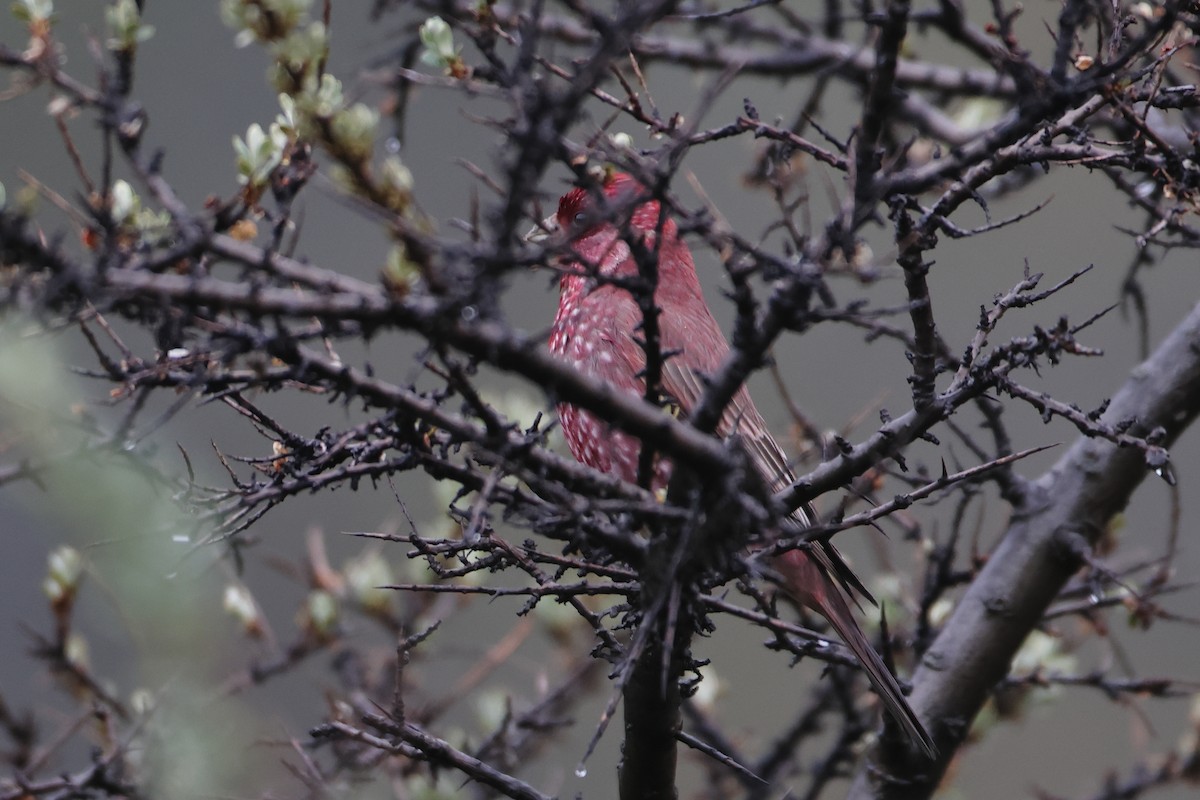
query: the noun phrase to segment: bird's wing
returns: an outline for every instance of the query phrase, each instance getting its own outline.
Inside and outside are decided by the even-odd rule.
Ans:
[[[778,492],[790,485],[795,477],[783,451],[767,429],[765,422],[746,389],[742,386],[724,410],[716,432],[722,439],[736,434],[742,441],[760,474],[773,492]],[[707,377],[676,358],[670,358],[663,367],[662,381],[665,391],[677,400],[685,411],[690,412],[699,404],[707,387]],[[800,521],[804,524],[812,524],[801,508],[797,513],[804,514]]]
[[[729,352],[729,347],[715,320],[704,307],[685,318],[663,314],[660,318],[661,348],[667,356],[661,372],[661,387],[668,400],[689,414],[701,403],[711,373],[717,370]],[[756,468],[774,494],[795,482],[795,475],[782,449],[770,432],[746,387],[742,385],[727,405],[715,432],[722,438],[737,434]],[[858,595],[875,604],[873,597],[830,542],[826,541],[812,548],[816,561],[838,581],[852,598]],[[629,332],[637,329],[641,322],[641,313],[632,302],[615,307],[612,329]],[[633,368],[639,373],[645,369],[645,351],[627,332],[628,340],[621,349]],[[793,516],[802,527],[812,526],[817,519],[814,509],[807,504],[793,511]]]
[[[689,414],[699,405],[707,388],[710,376],[719,368],[729,352],[729,347],[717,323],[705,308],[684,319],[661,318],[663,348],[668,354],[661,376],[664,390]],[[742,440],[758,471],[773,493],[791,485],[795,477],[784,453],[767,428],[747,389],[743,385],[735,394],[724,410],[716,429],[717,435],[724,439],[735,434]],[[803,508],[796,511],[797,520],[810,526],[815,518]]]
[[[747,390],[743,385],[725,409],[717,430],[718,435],[725,437],[736,434],[741,440],[757,469],[774,494],[795,482],[795,476],[781,448],[769,431]],[[677,358],[671,358],[664,364],[662,379],[664,390],[674,398],[685,411],[690,411],[698,405],[706,387],[706,377]],[[831,543],[825,540],[809,549],[815,561],[839,582],[852,599],[861,596],[875,605],[874,598]],[[812,526],[817,518],[814,510],[807,504],[793,510],[793,518],[804,527]]]

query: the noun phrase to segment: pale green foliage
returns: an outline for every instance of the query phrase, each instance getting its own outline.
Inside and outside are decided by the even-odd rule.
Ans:
[[[239,46],[245,46],[255,41],[273,41],[287,36],[306,16],[311,5],[311,0],[223,0],[220,7],[221,16],[225,24],[238,30],[236,41]]]
[[[295,92],[298,84],[306,92],[318,83],[318,69],[327,56],[329,43],[327,32],[322,22],[315,21],[291,31],[287,36],[273,43],[270,50],[275,62],[269,71],[269,78],[273,86],[281,92]]]
[[[270,128],[270,133],[265,133],[259,123],[253,123],[248,127],[245,138],[233,137],[233,145],[235,152],[239,184],[257,189],[265,186],[271,173],[280,163],[289,140],[287,134],[277,125],[273,124]]]
[[[397,213],[406,214],[411,206],[411,175],[399,160],[384,162],[381,180],[371,167],[380,121],[379,111],[364,103],[348,104],[340,80],[325,70],[329,47],[328,33],[321,21],[308,19],[309,3],[276,1],[265,3],[281,15],[268,18],[249,7],[257,4],[234,0],[224,0],[222,10],[226,23],[240,29],[239,42],[247,38],[264,42],[273,59],[267,74],[271,83],[280,93],[281,112],[267,134],[253,125],[244,138],[233,141],[238,158],[239,182],[253,189],[262,190],[272,170],[280,163],[285,151],[284,142],[302,140],[322,145],[337,162],[325,168],[325,173],[335,183],[351,193],[366,193],[375,201]]]
[[[379,116],[375,110],[361,103],[357,103],[337,113],[332,118],[330,128],[332,140],[349,162],[360,162],[366,160],[372,155],[376,133],[378,128]]]
[[[407,214],[412,204],[413,177],[411,172],[398,156],[394,155],[385,156],[380,169],[380,183],[389,207],[402,214]]]
[[[113,185],[110,197],[110,212],[113,219],[120,224],[132,221],[133,215],[140,207],[140,200],[137,196],[128,182],[119,178]]]
[[[126,745],[136,756],[146,797],[229,796],[259,765],[250,744],[266,724],[234,697],[213,704],[213,686],[195,680],[228,668],[215,635],[221,571],[212,566],[222,555],[214,548],[197,548],[181,531],[205,535],[192,516],[183,514],[167,492],[146,478],[137,448],[96,447],[91,425],[72,425],[70,416],[87,412],[68,407],[68,400],[88,393],[62,365],[69,357],[57,348],[61,338],[49,335],[40,325],[13,313],[0,322],[0,427],[23,434],[11,445],[34,463],[54,465],[40,472],[40,491],[15,493],[13,499],[86,558],[86,575],[95,577],[93,594],[81,584],[76,602],[107,622],[106,641],[126,630],[131,640],[121,684],[135,678],[162,691],[152,701],[155,713]],[[84,565],[65,548],[50,555],[47,575],[63,589]],[[88,641],[74,629],[63,644],[66,661],[82,667],[88,663]],[[131,210],[136,198],[131,189],[123,200]],[[150,703],[131,699],[130,706],[138,709]]]
[[[1060,640],[1035,629],[1029,635],[1013,659],[1010,676],[1016,678],[1022,678],[1038,673],[1069,675],[1075,671],[1076,659],[1062,650]]]
[[[144,207],[140,198],[126,180],[118,179],[113,184],[110,194],[110,213],[114,222],[136,234],[139,241],[150,243],[158,242],[169,233],[171,220],[169,214]]]
[[[409,193],[413,187],[413,174],[397,155],[389,155],[384,159],[381,169],[381,173],[384,183],[391,189],[398,192]]]
[[[989,126],[1005,112],[1005,104],[998,100],[980,97],[960,103],[953,116],[955,124],[965,130],[977,130]]]
[[[53,0],[16,0],[12,6],[12,13],[19,20],[29,23],[37,21],[49,21],[53,14]]]
[[[955,607],[951,599],[943,597],[934,602],[929,608],[928,615],[929,624],[935,628],[939,628],[947,622]]]
[[[222,606],[223,610],[238,621],[244,628],[249,629],[260,623],[258,608],[249,590],[241,584],[230,584],[225,587],[222,597]]]
[[[479,729],[485,732],[495,731],[503,725],[506,718],[510,715],[511,705],[509,693],[502,689],[494,688],[477,692],[474,697],[473,710]]]
[[[319,84],[311,87],[307,85],[304,90],[296,99],[297,108],[307,114],[320,119],[329,119],[338,111],[342,109],[345,103],[341,82],[334,76],[327,73],[322,75]]]
[[[633,140],[630,134],[623,132],[618,132],[610,135],[610,140],[614,147],[623,150],[633,150]]]
[[[384,587],[395,583],[390,565],[377,549],[368,549],[344,565],[343,572],[350,597],[365,609],[374,612],[390,612],[394,592]]]
[[[130,706],[134,712],[140,715],[146,715],[152,713],[158,705],[156,696],[152,690],[143,687],[133,690],[130,694]]]
[[[716,669],[710,664],[705,664],[699,668],[701,679],[690,701],[700,709],[710,713],[715,711],[717,700],[723,692],[725,687],[718,675]]]
[[[880,605],[880,614],[873,613],[865,615],[866,629],[873,631],[879,628],[881,618],[885,617],[891,623],[904,620],[909,616],[908,609],[904,601],[904,584],[899,575],[892,572],[885,572],[875,577],[870,587],[872,594]]]
[[[449,69],[460,60],[460,48],[455,45],[451,28],[441,17],[435,16],[426,20],[422,25],[419,31],[419,37],[425,48],[421,55],[420,60],[427,65],[444,69]]]
[[[77,632],[71,632],[67,638],[63,650],[64,659],[74,667],[82,671],[87,671],[89,667],[90,657],[89,647],[86,639]]]
[[[58,603],[76,593],[83,573],[84,563],[82,556],[78,550],[68,545],[63,545],[51,552],[48,558],[47,575],[42,584],[43,593],[54,603]]]
[[[336,597],[328,591],[322,590],[313,590],[307,597],[304,610],[304,615],[308,626],[311,631],[321,637],[331,636],[335,632],[339,616],[338,603]]]
[[[294,98],[294,105],[288,112],[301,135],[307,138],[317,138],[326,142],[342,161],[349,165],[359,165],[369,160],[372,156],[379,123],[379,113],[361,102],[347,107],[340,80],[325,72],[317,85],[307,80],[304,87]],[[354,181],[347,179],[345,185],[352,188]]]
[[[154,35],[155,30],[153,26],[142,24],[139,10],[135,0],[119,0],[105,10],[105,18],[111,36],[106,43],[109,49],[116,51],[132,50],[136,45],[149,39]]]
[[[422,276],[419,267],[411,261],[403,244],[397,243],[390,248],[387,257],[381,276],[383,283],[392,291],[401,296],[405,296],[420,285]]]
[[[278,97],[281,109],[281,113],[277,115],[274,124],[282,132],[290,138],[296,138],[299,134],[295,110],[295,100],[289,95],[281,92]]]

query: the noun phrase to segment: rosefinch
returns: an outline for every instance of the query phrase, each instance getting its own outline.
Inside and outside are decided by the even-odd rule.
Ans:
[[[627,174],[610,175],[602,186],[608,204],[597,203],[595,194],[579,187],[562,196],[554,222],[571,243],[573,258],[560,279],[561,296],[549,343],[553,353],[583,372],[630,394],[644,396],[645,351],[635,338],[644,317],[630,291],[603,279],[638,277],[638,266],[628,244],[603,207],[634,201],[644,189]],[[658,202],[637,203],[630,216],[626,235],[638,236],[657,257],[658,283],[654,299],[661,312],[658,319],[660,350],[667,355],[661,373],[662,392],[687,415],[701,400],[707,375],[714,374],[730,350],[703,297],[690,251],[670,218],[661,221]],[[792,598],[823,615],[858,659],[887,708],[912,741],[931,757],[936,753],[933,742],[906,701],[897,682],[856,621],[845,593],[852,587],[871,598],[831,544],[820,543],[807,550],[793,550],[775,558],[774,565]],[[582,409],[563,403],[558,409],[565,438],[573,455],[582,463],[636,483],[641,443]],[[795,481],[786,457],[768,429],[744,385],[734,396],[715,431],[721,438],[737,433],[768,486],[775,492]],[[652,488],[665,488],[672,468],[668,459],[656,461]],[[812,525],[811,509],[796,509],[793,517],[802,525]]]

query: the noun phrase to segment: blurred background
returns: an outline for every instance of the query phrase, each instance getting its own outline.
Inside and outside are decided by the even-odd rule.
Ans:
[[[131,459],[81,457],[40,480],[0,487],[0,527],[6,547],[0,566],[0,693],[12,710],[58,709],[60,730],[84,724],[30,654],[53,626],[41,585],[49,553],[64,543],[80,549],[90,565],[75,621],[97,673],[117,677],[111,692],[128,700],[140,689],[175,698],[167,782],[189,792],[234,796],[299,796],[303,789],[281,764],[324,714],[322,686],[332,654],[319,654],[314,665],[231,696],[218,690],[228,676],[247,667],[253,650],[221,606],[225,586],[239,579],[220,547],[198,547],[182,509],[144,479],[138,459],[167,474],[186,474],[185,450],[200,482],[218,486],[228,481],[214,452],[267,455],[265,440],[223,406],[193,404],[163,427],[145,430]],[[1017,283],[1027,265],[1050,285],[1091,264],[1096,268],[1056,298],[1007,317],[998,334],[1016,337],[1067,314],[1075,323],[1118,301],[1135,249],[1121,226],[1136,228],[1142,220],[1105,182],[1081,168],[1058,166],[1029,189],[990,205],[993,221],[1049,200],[1049,209],[1011,227],[966,241],[940,243],[931,279],[941,335],[961,348],[971,338],[981,307]],[[231,138],[274,119],[279,104],[265,77],[267,58],[258,47],[238,48],[213,2],[148,3],[145,20],[157,33],[139,49],[134,91],[150,117],[143,146],[166,148],[162,172],[192,209],[238,191]],[[1166,751],[1187,729],[1187,703],[1145,699],[1110,702],[1096,690],[1049,691],[1020,724],[1001,723],[961,758],[947,798],[1090,797],[1106,765],[1124,774],[1148,752]],[[454,490],[410,472],[394,484],[297,497],[255,524],[243,569],[267,617],[285,639],[308,589],[298,567],[310,536],[318,531],[337,566],[364,552],[364,543],[346,532],[407,530],[399,499],[419,526],[441,525]],[[20,454],[69,442],[80,402],[101,429],[119,424],[124,408],[109,401],[110,385],[78,375],[68,367],[96,365],[75,329],[37,335],[39,320],[7,318],[0,329],[0,440]],[[859,439],[873,429],[881,408],[908,408],[908,364],[895,343],[866,344],[858,330],[826,325],[781,340],[774,353],[790,392],[820,426]],[[471,194],[487,195],[459,161],[491,169],[506,142],[479,118],[503,111],[487,98],[415,87],[402,140],[387,142],[412,170],[417,200],[443,232],[470,213]],[[698,645],[698,655],[736,653],[737,673],[722,675],[714,713],[744,735],[744,748],[790,717],[784,698],[820,678],[817,663],[789,668],[787,658],[762,649],[758,631],[728,624]],[[13,199],[26,173],[78,206],[83,192],[46,108],[52,94],[42,87],[8,92],[0,108],[0,179]],[[297,254],[323,266],[374,282],[391,242],[320,173],[301,200],[302,233]],[[1183,503],[1178,575],[1200,572],[1190,499],[1200,459],[1195,431],[1172,448],[1179,492],[1153,479],[1135,495],[1119,535],[1129,560],[1163,553],[1174,502]],[[1071,360],[1022,381],[1089,410],[1111,394],[1143,356],[1137,319],[1119,308],[1082,335],[1104,358]],[[683,166],[734,228],[753,240],[773,213],[769,198],[742,186],[759,145],[747,136],[694,150]],[[1073,654],[1077,672],[1130,666],[1140,675],[1200,680],[1200,636],[1192,626],[1160,623],[1147,632],[1114,631],[1120,656],[1090,645]],[[331,71],[369,102],[383,103],[385,94],[353,80],[411,38],[415,16],[402,12],[371,20],[366,4],[334,4]],[[437,634],[446,662],[415,665],[425,689],[447,691],[514,623],[515,600],[465,603]],[[618,730],[611,730],[583,777],[574,772],[596,718],[581,713],[571,733],[526,776],[561,796],[612,797]],[[1143,273],[1152,348],[1200,298],[1200,273],[1192,255],[1176,250]],[[700,124],[716,125],[740,115],[744,96],[752,99],[764,118],[789,120],[811,86],[747,77],[717,98]],[[103,37],[102,3],[61,2],[56,33],[67,54],[67,70],[86,83],[95,80],[88,39]],[[555,670],[550,639],[539,630],[522,640],[517,656],[487,681],[498,692],[531,699]],[[558,295],[548,272],[516,277],[505,298],[510,317],[532,333],[547,330]],[[276,417],[300,432],[355,419],[356,409],[282,394],[258,399]],[[654,67],[646,74],[659,109],[692,118],[708,76]],[[394,333],[374,340],[362,355],[385,378],[412,374],[414,342]],[[1020,448],[1075,440],[1075,430],[1018,408],[1006,415]],[[885,230],[871,243],[883,278],[862,292],[882,305],[903,303],[904,290]],[[974,507],[978,551],[986,552],[1007,523],[1007,506],[990,496]],[[719,321],[733,319],[716,255],[697,247],[697,261]],[[759,376],[752,385],[759,405],[780,437],[790,431],[790,417],[769,379]],[[1052,46],[1044,26],[1058,14],[1059,3],[1033,2],[1019,25],[1026,42]],[[854,96],[831,94],[823,122],[842,138],[857,119]],[[810,167],[816,225],[842,188],[840,177]],[[85,114],[68,122],[85,164],[99,164],[99,136]],[[878,567],[870,532],[856,531],[838,538],[868,575]],[[922,444],[909,460],[938,473],[941,459],[970,466],[971,454]],[[29,35],[8,13],[0,16],[0,42],[19,51]],[[909,511],[922,526],[945,530],[948,505]],[[71,220],[48,209],[41,222],[49,235],[76,236]],[[546,405],[536,388],[498,380],[496,395],[516,391],[527,404]],[[381,549],[399,582],[413,569],[398,546]],[[1024,461],[1018,471],[1034,477],[1059,458],[1061,448]],[[1198,596],[1191,590],[1166,601],[1176,613],[1195,616]],[[467,731],[485,710],[465,703],[450,718]],[[547,209],[568,184],[561,169],[544,183]],[[910,46],[927,58],[941,58],[936,44],[915,35]],[[687,205],[701,202],[687,180],[673,187]],[[955,221],[965,227],[985,224],[979,209]],[[652,145],[643,130],[627,129],[637,146]],[[388,787],[360,787],[362,796],[389,796]],[[606,697],[600,692],[589,707],[597,716]]]

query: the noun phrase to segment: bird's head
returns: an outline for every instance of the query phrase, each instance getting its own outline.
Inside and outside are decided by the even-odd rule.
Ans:
[[[634,277],[640,269],[629,245],[637,241],[657,256],[660,286],[677,287],[679,291],[700,292],[691,253],[679,235],[677,225],[663,212],[659,201],[650,199],[651,193],[635,178],[625,173],[611,173],[598,185],[574,188],[560,198],[557,211],[526,235],[526,240],[562,246],[569,251],[562,274],[563,286],[585,287],[584,278],[591,273],[611,277]]]
[[[563,195],[554,218],[556,229],[564,233],[568,241],[579,242],[606,228],[616,229],[626,219],[632,231],[639,234],[652,234],[657,231],[661,212],[659,203],[651,200],[638,202],[650,194],[639,182],[627,173],[611,173],[598,188],[577,187]]]
[[[575,187],[560,198],[557,210],[525,234],[524,240],[533,243],[576,243],[602,231],[615,231],[623,225],[644,236],[657,233],[660,211],[660,203],[650,200],[639,203],[639,199],[648,197],[649,193],[636,179],[625,173],[609,173],[601,184],[587,187]]]
[[[650,192],[636,179],[625,173],[610,173],[599,186],[576,187],[561,197],[556,214],[543,221],[535,240],[553,239],[567,246],[573,255],[572,261],[581,262],[609,277],[637,275],[638,267],[629,245],[636,240],[658,253],[660,270],[664,274],[677,268],[692,269],[690,255],[679,237],[676,224],[663,214],[660,203],[650,199]]]

